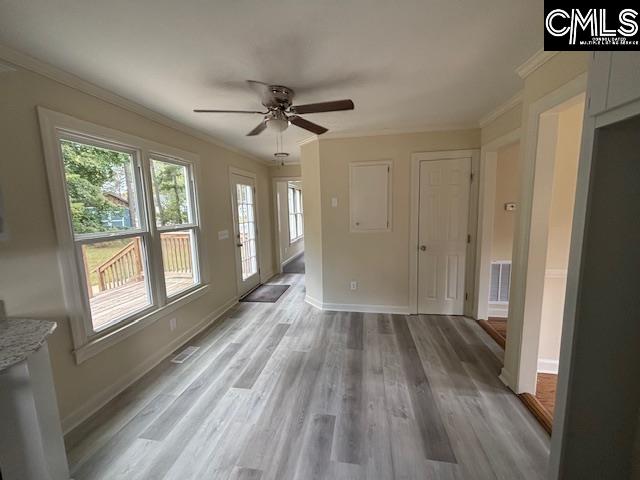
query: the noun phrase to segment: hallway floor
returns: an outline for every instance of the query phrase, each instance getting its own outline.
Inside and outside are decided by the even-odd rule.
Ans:
[[[537,404],[533,406],[536,416],[540,416],[539,420],[550,433],[555,409],[557,382],[557,374],[547,373],[537,373],[536,392],[529,400]],[[491,317],[485,322],[480,321],[481,325],[500,347],[505,348],[507,333],[507,319],[503,318]]]
[[[518,399],[496,378],[501,365],[501,351],[474,320],[456,317],[385,315],[319,311],[304,302],[304,276],[283,274],[269,282],[293,285],[276,303],[242,303],[190,343],[201,348],[182,365],[166,360],[66,437],[75,480],[122,479],[302,479],[534,479],[545,479],[550,439]]]
[[[305,261],[304,252],[296,257],[283,267],[283,273],[292,273],[305,274]]]

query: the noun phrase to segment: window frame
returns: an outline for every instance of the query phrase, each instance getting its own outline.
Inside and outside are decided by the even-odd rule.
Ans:
[[[161,239],[161,235],[165,233],[184,231],[190,231],[193,242],[191,246],[192,264],[194,285],[178,292],[171,296],[167,294],[164,271],[163,258],[161,249],[162,245],[161,240],[157,242],[159,249],[161,271],[160,271],[162,290],[164,294],[164,301],[167,303],[179,298],[184,295],[197,288],[202,284],[200,258],[200,218],[197,206],[195,172],[194,164],[193,163],[183,159],[159,153],[151,153],[148,158],[150,193],[151,194],[149,211],[153,219],[153,227],[157,233],[158,239]],[[156,220],[155,207],[153,189],[153,176],[151,170],[151,165],[154,160],[181,166],[186,167],[188,178],[187,196],[188,208],[191,212],[191,222],[178,225],[162,226],[158,226]]]
[[[201,241],[201,229],[198,196],[198,167],[199,159],[197,155],[119,131],[74,118],[39,106],[38,111],[51,200],[58,241],[58,255],[66,307],[70,322],[76,362],[80,363],[156,321],[182,306],[204,295],[209,290],[209,282],[207,254]],[[68,202],[67,187],[60,140],[68,140],[132,154],[134,169],[140,169],[134,174],[140,221],[140,228],[115,232],[92,234],[75,234]],[[146,308],[96,331],[92,324],[81,249],[84,244],[139,236],[146,251],[145,262],[150,305]],[[193,230],[193,269],[195,285],[167,298],[164,275],[160,236],[165,230],[157,229],[152,188],[151,163],[153,158],[186,166],[190,176],[190,198],[193,218],[190,224],[177,226],[177,230]]]
[[[304,238],[303,202],[303,198],[302,189],[298,187],[290,185],[287,185],[287,201],[288,219],[289,241],[289,246],[299,241]],[[292,238],[291,236],[292,226],[291,217],[293,214],[295,221],[295,230],[298,235]],[[300,208],[297,212],[296,203],[296,191],[299,197],[299,204]],[[302,231],[298,233],[298,218],[300,219],[300,223],[302,226]],[[289,196],[293,190],[293,201],[289,201]],[[293,205],[294,211],[291,211],[291,205]]]

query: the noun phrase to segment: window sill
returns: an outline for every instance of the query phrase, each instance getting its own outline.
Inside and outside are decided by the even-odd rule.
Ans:
[[[153,311],[97,338],[93,338],[83,345],[74,350],[75,359],[77,364],[80,364],[141,330],[178,309],[201,297],[209,291],[210,285],[202,285],[172,301],[163,307]]]
[[[304,236],[301,236],[296,238],[292,240],[291,239],[289,245],[293,245],[303,240],[304,238]]]

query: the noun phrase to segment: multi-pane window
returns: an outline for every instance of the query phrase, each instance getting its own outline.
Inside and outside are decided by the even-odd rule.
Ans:
[[[197,252],[197,224],[194,203],[193,172],[190,164],[177,159],[153,156],[144,160],[136,149],[75,134],[61,133],[59,139],[69,217],[79,266],[78,270],[84,287],[86,310],[89,317],[89,334],[98,332],[158,308],[177,295],[192,288],[199,283]]]
[[[151,166],[153,193],[156,222],[156,227],[160,234],[163,265],[163,271],[167,296],[172,297],[196,284],[197,274],[194,268],[197,253],[195,247],[195,234],[196,226],[193,205],[193,192],[191,179],[190,166],[168,159],[151,158]]]
[[[290,243],[295,241],[303,237],[303,214],[302,191],[298,188],[289,185],[288,190],[289,221],[289,227]]]
[[[252,276],[258,272],[255,211],[254,191],[251,185],[236,183],[236,189],[238,216],[238,238],[240,247],[242,276],[243,281]]]

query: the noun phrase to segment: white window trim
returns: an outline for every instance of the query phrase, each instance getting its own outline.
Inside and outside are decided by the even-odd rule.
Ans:
[[[75,357],[78,364],[95,355],[206,293],[209,288],[209,279],[207,253],[199,234],[202,227],[198,222],[200,218],[198,203],[198,169],[199,159],[197,155],[132,135],[71,117],[71,116],[37,106],[49,183],[52,207],[58,241],[58,255],[66,307],[70,321]],[[66,195],[65,179],[59,145],[60,132],[77,135],[103,143],[112,143],[121,148],[126,147],[136,152],[144,169],[143,178],[150,178],[149,165],[150,158],[167,159],[177,163],[183,163],[191,167],[193,179],[191,199],[195,216],[193,225],[187,227],[195,227],[195,239],[198,256],[197,267],[200,283],[169,299],[164,296],[155,299],[156,305],[130,317],[125,321],[92,335],[87,323],[87,306],[84,299],[84,287],[80,270],[81,264],[76,257],[76,247]],[[162,256],[157,253],[148,257],[149,277],[153,283],[164,282]],[[145,190],[146,209],[153,208],[149,182],[142,182]],[[149,230],[146,235],[159,235],[160,231],[146,219]],[[164,288],[156,286],[151,288],[155,292],[164,292]],[[154,242],[155,248],[159,248],[159,242]],[[145,209],[141,208],[142,217]]]
[[[287,185],[287,199],[288,221],[289,241],[289,245],[292,245],[300,241],[304,238],[304,227],[302,233],[292,239],[290,234],[291,228],[290,215],[300,215],[302,219],[303,227],[304,225],[304,211],[302,195],[302,189],[298,187]],[[296,190],[300,193],[301,200],[300,202],[301,208],[300,212],[296,212],[292,213],[288,208],[289,204],[289,199],[288,197],[289,193],[289,189]]]

